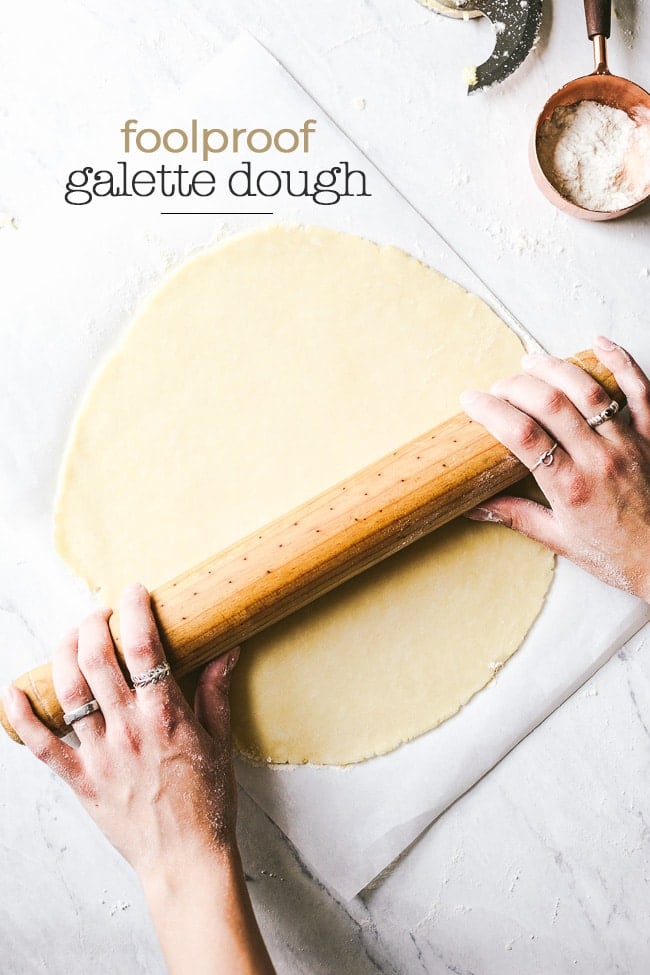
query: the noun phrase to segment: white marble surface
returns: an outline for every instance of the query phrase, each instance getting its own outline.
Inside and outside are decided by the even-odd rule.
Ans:
[[[119,103],[140,106],[164,98],[245,26],[263,42],[548,348],[563,353],[588,345],[596,328],[626,342],[649,367],[648,308],[650,293],[650,214],[647,207],[621,222],[603,225],[576,223],[556,213],[537,193],[526,168],[527,137],[537,111],[559,83],[590,68],[590,47],[584,36],[580,3],[546,4],[544,28],[537,51],[508,83],[467,100],[459,73],[490,50],[486,24],[461,24],[433,16],[413,0],[362,2],[287,0],[282,4],[248,0],[98,4],[37,1],[12,9],[0,38],[0,149],[1,155],[0,210],[15,217],[18,229],[1,229],[0,249],[16,246],[6,238],[38,219],[71,141],[80,146]],[[242,797],[241,838],[251,891],[279,972],[516,974],[646,972],[649,943],[646,902],[649,880],[650,663],[643,633],[440,819],[374,889],[345,906],[311,878],[280,834],[246,797]],[[162,972],[163,968],[137,885],[61,785],[6,740],[1,744],[0,857],[4,882],[0,905],[1,968],[9,973]],[[30,559],[31,542],[25,537],[25,559],[11,564],[2,559],[4,538],[13,530],[11,509],[0,520],[2,678],[12,677],[19,657],[28,666],[42,658],[49,626],[56,633],[65,620],[46,617],[40,588],[49,570]],[[650,8],[646,0],[626,0],[610,50],[613,68],[649,86]],[[0,329],[6,355],[16,324],[1,316]],[[43,387],[33,389],[35,422],[47,396]]]

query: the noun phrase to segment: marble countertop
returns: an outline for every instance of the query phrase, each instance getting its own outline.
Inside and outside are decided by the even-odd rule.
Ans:
[[[544,21],[538,48],[512,78],[498,88],[466,98],[461,70],[487,55],[492,39],[486,23],[446,21],[411,0],[333,0],[325,5],[306,0],[198,0],[180,5],[167,0],[105,4],[89,0],[37,1],[12,8],[0,37],[0,158],[0,211],[16,221],[0,233],[18,236],[50,191],[72,129],[79,140],[120,104],[155,102],[173,92],[242,30],[247,29],[265,45],[549,350],[564,354],[588,346],[598,330],[624,342],[650,368],[650,211],[648,205],[621,221],[605,224],[579,223],[556,212],[535,189],[527,165],[528,134],[545,99],[566,80],[591,70],[591,50],[582,25],[582,3],[544,3]],[[240,836],[250,891],[279,973],[515,975],[646,973],[650,937],[646,907],[650,877],[650,669],[646,631],[640,632],[591,680],[440,818],[374,886],[346,905],[311,875],[287,841],[246,795],[241,795]],[[165,971],[136,881],[59,782],[7,741],[0,743],[0,862],[5,880],[0,898],[1,971],[14,975]],[[38,564],[2,565],[2,533],[10,527],[11,510],[0,517],[0,570],[13,584],[0,588],[0,635],[39,658],[43,629]],[[620,0],[610,51],[612,69],[650,87],[650,8],[647,0]],[[13,322],[0,318],[2,348],[9,348]]]

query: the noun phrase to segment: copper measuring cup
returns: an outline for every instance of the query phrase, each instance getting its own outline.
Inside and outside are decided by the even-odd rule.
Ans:
[[[529,156],[532,172],[537,185],[548,200],[561,210],[573,216],[592,221],[609,220],[626,214],[650,198],[650,173],[648,173],[648,185],[646,194],[626,208],[608,211],[593,210],[577,205],[562,195],[542,170],[538,156],[538,141],[543,123],[550,118],[556,108],[575,104],[582,101],[593,101],[625,111],[636,124],[650,127],[650,93],[631,81],[610,73],[607,61],[607,42],[611,29],[611,0],[584,0],[584,4],[588,37],[593,43],[595,69],[592,73],[569,82],[549,98],[537,120],[530,145]]]

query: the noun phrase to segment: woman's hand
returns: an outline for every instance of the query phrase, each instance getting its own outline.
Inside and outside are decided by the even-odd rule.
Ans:
[[[527,499],[503,495],[492,499],[467,514],[471,519],[501,523],[544,544],[555,552],[565,556],[604,581],[650,601],[650,382],[628,353],[606,338],[598,338],[594,346],[600,360],[614,375],[628,402],[631,421],[619,413],[593,427],[587,423],[608,407],[612,399],[602,387],[578,366],[544,354],[526,356],[523,361],[524,373],[496,383],[490,394],[471,392],[462,394],[461,402],[467,413],[510,449],[531,470],[549,502],[550,509]],[[556,444],[557,448],[540,464],[540,458]]]
[[[118,666],[108,625],[110,610],[98,610],[64,638],[53,659],[53,681],[60,703],[68,713],[94,698],[100,709],[73,724],[81,745],[76,749],[58,739],[34,715],[24,694],[10,687],[9,717],[28,748],[67,782],[105,835],[140,874],[147,874],[180,843],[179,856],[184,858],[188,841],[223,854],[235,847],[236,795],[231,755],[228,700],[228,676],[237,659],[237,651],[218,659],[205,671],[197,692],[197,721],[173,678],[132,691]],[[133,585],[124,592],[121,603],[120,624],[125,663],[133,676],[149,670],[165,660],[145,588]]]
[[[58,739],[32,712],[27,696],[13,686],[3,692],[6,714],[27,747],[68,783],[99,827],[139,874],[171,973],[212,973],[216,971],[259,973],[273,971],[252,913],[236,844],[236,788],[233,769],[228,700],[229,675],[238,657],[237,650],[221,656],[205,669],[196,693],[196,717],[172,677],[132,690],[118,665],[108,624],[110,610],[97,610],[63,640],[54,657],[53,674],[57,697],[67,713],[95,699],[100,708],[73,723],[80,743],[78,749]],[[130,675],[142,675],[165,661],[146,589],[136,584],[125,591],[120,606],[121,645]]]

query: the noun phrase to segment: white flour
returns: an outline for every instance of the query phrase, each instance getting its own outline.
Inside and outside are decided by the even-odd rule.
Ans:
[[[586,209],[601,211],[611,211],[628,207],[642,199],[650,190],[650,127],[646,124],[639,125],[622,110],[597,102],[585,100],[572,105],[556,107],[551,117],[542,124],[537,142],[537,154],[542,169],[547,178],[565,198]]]

